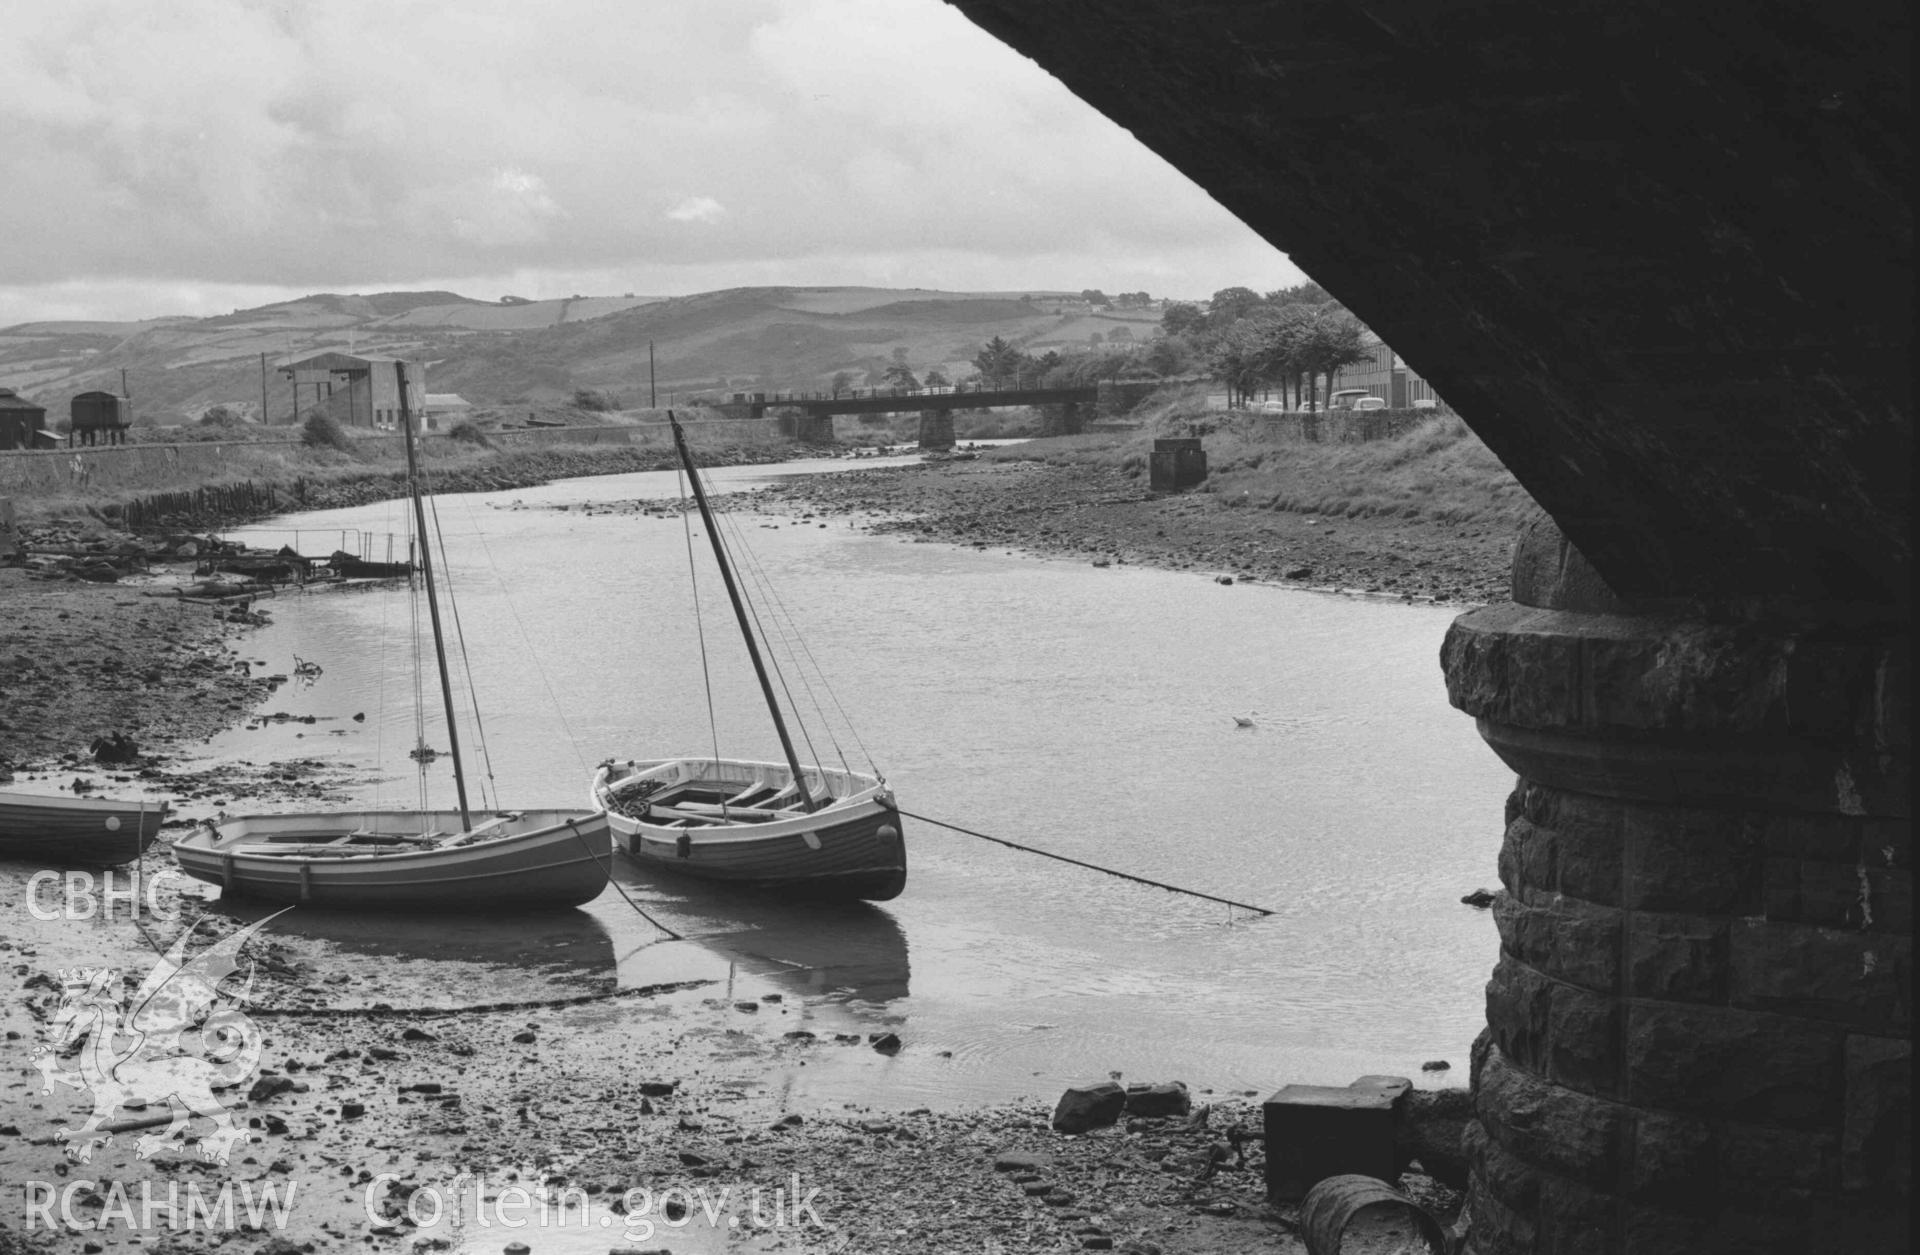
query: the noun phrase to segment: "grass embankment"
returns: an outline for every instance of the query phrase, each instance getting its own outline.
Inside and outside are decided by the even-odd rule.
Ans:
[[[1208,480],[1196,491],[1217,496],[1222,504],[1334,518],[1420,519],[1439,523],[1521,525],[1539,508],[1497,458],[1457,416],[1438,415],[1395,439],[1353,443],[1317,443],[1271,437],[1258,417],[1239,411],[1208,410],[1203,392],[1196,390],[1146,404],[1142,429],[1129,434],[1100,433],[1043,439],[984,453],[992,460],[1041,460],[1064,466],[1099,466],[1144,479],[1155,438],[1199,435],[1208,459]]]

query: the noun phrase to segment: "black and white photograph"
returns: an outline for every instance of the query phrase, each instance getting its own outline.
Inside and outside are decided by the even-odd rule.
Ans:
[[[1912,13],[1906,5],[1087,0],[13,0],[0,26],[0,1255],[1894,1255],[1911,1250]]]

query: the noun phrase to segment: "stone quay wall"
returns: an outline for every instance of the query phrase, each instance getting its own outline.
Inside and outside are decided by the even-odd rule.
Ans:
[[[1515,560],[1515,603],[1471,611],[1452,626],[1441,655],[1451,698],[1520,777],[1508,803],[1496,914],[1502,949],[1487,989],[1488,1029],[1474,1050],[1470,1248],[1482,1254],[1906,1251],[1911,1180],[1912,886],[1909,639],[1905,625],[1850,607],[1761,608],[1630,606],[1617,599],[1549,523],[1524,537]]]

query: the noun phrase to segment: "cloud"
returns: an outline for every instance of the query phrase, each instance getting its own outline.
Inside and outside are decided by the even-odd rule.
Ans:
[[[709,197],[690,197],[682,200],[666,211],[666,217],[677,222],[712,222],[726,215],[725,207],[719,202]]]
[[[633,275],[616,290],[658,289],[645,275],[710,276],[715,287],[774,281],[857,282],[877,268],[932,286],[1065,286],[1140,287],[1115,275],[1164,274],[1187,291],[1291,281],[1298,271],[1163,161],[940,0],[715,0],[692,6],[612,0],[429,0],[270,5],[241,0],[158,6],[141,0],[18,0],[8,8],[10,61],[0,80],[0,239],[0,304],[17,309],[31,292],[59,292],[70,309],[88,283],[117,302],[131,292],[385,288],[499,275]],[[1071,256],[1088,270],[1063,281],[1052,269]]]

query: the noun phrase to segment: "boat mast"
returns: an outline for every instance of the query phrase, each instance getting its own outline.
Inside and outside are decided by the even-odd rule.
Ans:
[[[739,593],[725,549],[684,437],[684,433],[673,412],[669,409],[669,420],[678,453],[685,467],[729,597],[802,803],[802,811],[812,812],[815,808],[761,656],[756,639]]]
[[[395,367],[410,493],[416,518],[416,533],[419,539],[419,558],[424,580],[447,722],[447,726],[463,832],[472,827],[458,737],[454,704],[440,614],[438,608],[420,475],[416,459],[414,422],[409,402],[408,383],[404,362],[396,360]]]

